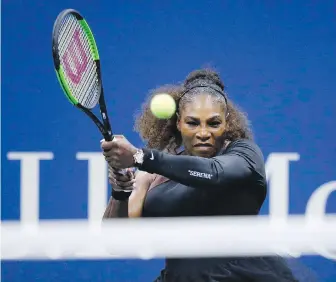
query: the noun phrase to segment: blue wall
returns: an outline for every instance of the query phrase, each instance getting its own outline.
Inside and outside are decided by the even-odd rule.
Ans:
[[[204,66],[212,66],[219,70],[226,84],[230,97],[248,113],[258,142],[267,158],[272,153],[296,152],[301,158],[290,166],[289,185],[289,214],[303,214],[309,200],[318,187],[336,180],[335,158],[336,122],[336,81],[336,38],[335,1],[219,1],[73,1],[3,0],[2,5],[2,157],[2,200],[1,204],[2,220],[20,220],[20,162],[8,159],[8,152],[52,152],[54,159],[41,162],[39,177],[39,219],[87,218],[88,196],[87,163],[76,159],[76,152],[99,152],[100,134],[90,120],[70,105],[63,94],[56,79],[51,54],[51,32],[56,15],[65,8],[74,8],[83,13],[94,31],[100,51],[105,89],[114,131],[126,135],[135,145],[142,145],[139,138],[132,130],[135,114],[148,90],[162,84],[180,82],[191,70]],[[82,261],[2,262],[2,281],[151,281],[163,266],[163,260],[136,261]],[[303,262],[320,276],[322,281],[336,281],[336,266],[334,261],[318,256],[301,258]],[[336,198],[332,192],[326,204],[326,213],[336,213]],[[263,208],[263,213],[269,213],[268,199]]]

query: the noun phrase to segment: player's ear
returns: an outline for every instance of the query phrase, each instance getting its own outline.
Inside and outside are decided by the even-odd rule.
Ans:
[[[180,124],[180,116],[177,112],[176,114],[177,117],[176,126],[179,132],[180,130],[181,132],[180,127],[181,127]]]

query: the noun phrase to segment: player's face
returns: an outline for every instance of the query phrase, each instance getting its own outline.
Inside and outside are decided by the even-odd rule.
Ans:
[[[205,157],[213,157],[223,146],[224,140],[223,136],[226,128],[225,113],[222,104],[214,102],[213,96],[208,95],[200,95],[191,102],[187,103],[181,113],[177,125],[181,133],[183,141],[183,144],[187,153],[191,155]]]

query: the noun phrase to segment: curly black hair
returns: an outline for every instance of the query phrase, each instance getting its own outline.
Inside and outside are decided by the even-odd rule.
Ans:
[[[197,99],[197,95],[206,93],[214,97],[214,101],[222,104],[227,114],[227,128],[225,132],[225,140],[232,141],[239,139],[253,139],[252,131],[246,114],[228,98],[226,92],[224,95],[224,85],[218,73],[210,69],[200,69],[190,73],[182,84],[178,85],[168,85],[162,86],[150,91],[149,95],[146,100],[142,105],[142,111],[136,115],[135,127],[134,128],[149,149],[150,148],[174,152],[182,146],[182,138],[180,133],[177,128],[176,124],[178,116],[177,114],[183,111],[185,105],[192,100]],[[178,106],[177,111],[170,119],[159,119],[154,116],[150,109],[150,102],[153,96],[159,93],[166,93],[172,96]],[[198,82],[203,82],[203,85],[208,85],[211,87],[197,87]]]

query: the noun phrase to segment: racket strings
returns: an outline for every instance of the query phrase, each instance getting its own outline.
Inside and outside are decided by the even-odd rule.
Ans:
[[[78,92],[80,96],[78,96],[78,99],[81,104],[86,107],[90,107],[90,105],[94,105],[93,106],[97,103],[97,99],[98,89],[97,77],[93,79],[96,73],[96,66],[94,63],[92,66],[88,68],[88,70],[87,79],[83,79],[83,83],[79,86]],[[86,54],[92,55],[90,53],[90,46],[87,44],[85,44],[82,46]],[[68,29],[70,30],[76,28],[76,24],[78,27],[79,25],[76,19],[75,19],[70,22],[72,26]],[[76,30],[80,30],[80,35],[85,38],[85,33],[84,35],[81,28]],[[79,52],[77,44],[76,46],[75,44],[76,52]]]
[[[97,79],[87,79],[83,84],[79,91],[80,92],[85,91],[83,90],[88,89],[90,90],[86,91],[86,95],[83,95],[80,100],[79,102],[86,107],[89,105],[94,104],[94,105],[97,103],[99,96],[97,98],[99,86],[98,81],[98,77],[95,78]],[[91,68],[89,72],[88,77],[90,77],[95,76],[96,68]]]
[[[96,74],[97,73],[97,69],[95,64],[94,63],[93,67],[89,69],[88,79],[89,78],[95,76],[96,76],[96,79],[89,79],[85,80],[81,87],[80,86],[79,92],[82,93],[82,91],[86,94],[81,97],[78,98],[82,98],[78,101],[86,107],[91,104],[95,101],[94,105],[98,101],[96,101],[96,97],[98,90],[99,85],[98,82],[98,78]],[[84,46],[86,52],[90,52],[90,48],[89,44]],[[81,34],[85,36],[85,33],[84,35],[81,29]],[[84,92],[85,89],[89,89],[88,91]]]
[[[72,94],[80,104],[87,108],[92,108],[97,104],[100,95],[97,68],[96,64],[91,53],[90,46],[86,35],[78,21],[73,15],[68,15],[64,20],[60,28],[59,41],[59,49],[61,64],[68,68],[65,76]],[[74,37],[75,35],[79,37],[80,42],[80,46]]]
[[[64,31],[64,33],[60,35],[60,41],[64,44],[60,44],[60,49],[62,54],[63,53],[64,54],[69,47],[70,44],[72,44],[72,38],[68,38],[70,37],[69,34],[72,37],[75,31],[78,24],[76,26],[76,20],[71,20],[71,16],[69,16],[64,20],[61,33]],[[77,46],[74,44],[73,49],[75,49],[73,53],[78,54]],[[69,61],[70,64],[74,64],[72,55],[70,58],[68,56]],[[79,87],[78,92],[82,93],[83,84],[82,83]],[[85,45],[84,44],[83,48],[89,49]],[[85,50],[86,54],[88,50]],[[85,84],[86,80],[84,80]],[[92,69],[93,68],[89,69],[92,70]],[[90,75],[91,74],[87,75],[90,76]]]

